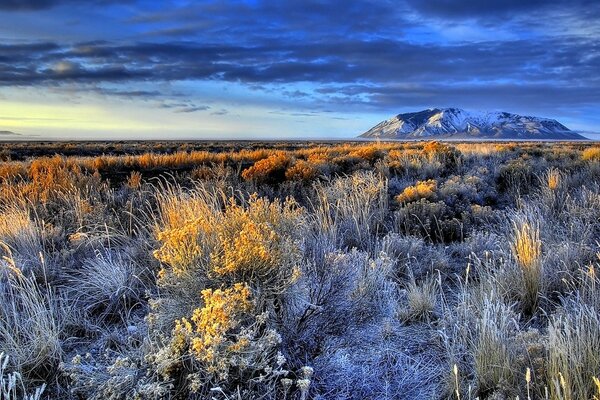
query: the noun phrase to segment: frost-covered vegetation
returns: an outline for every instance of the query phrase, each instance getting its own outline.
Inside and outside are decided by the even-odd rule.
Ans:
[[[431,143],[289,144],[85,144],[79,148],[63,144],[3,145],[0,151],[0,304],[0,399],[374,399],[516,399],[600,399],[600,190],[600,146],[580,143]]]

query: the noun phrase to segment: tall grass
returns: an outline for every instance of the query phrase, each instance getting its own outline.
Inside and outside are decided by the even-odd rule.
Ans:
[[[62,341],[66,322],[70,317],[70,310],[64,307],[55,290],[45,283],[38,283],[34,277],[27,277],[22,274],[12,259],[6,258],[0,264],[0,321],[0,341],[3,350],[10,358],[15,370],[25,376],[44,379],[50,377],[62,357]]]
[[[34,393],[28,395],[28,389],[24,383],[22,375],[17,372],[8,372],[8,365],[11,358],[0,351],[0,395],[3,400],[40,400],[46,388],[46,384],[45,383],[35,389]]]
[[[552,398],[568,400],[583,399],[590,399],[599,393],[594,378],[600,377],[600,357],[598,353],[600,346],[600,314],[598,310],[588,305],[572,303],[567,310],[552,318],[548,330],[548,347],[549,351],[548,370],[548,384]]]
[[[527,312],[534,312],[538,304],[539,297],[543,282],[543,275],[541,255],[542,247],[542,243],[540,239],[539,227],[525,219],[517,219],[513,224],[513,240],[511,244],[513,253],[521,270],[523,286],[522,299],[523,308]]]

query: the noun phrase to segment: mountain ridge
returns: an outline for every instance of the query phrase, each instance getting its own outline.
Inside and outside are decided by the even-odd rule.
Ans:
[[[431,108],[425,110],[409,113],[402,113],[379,123],[358,137],[367,138],[395,139],[414,140],[432,138],[455,139],[493,139],[516,140],[590,140],[571,130],[554,119],[520,115],[502,111],[485,111],[481,112],[469,111],[458,108]]]

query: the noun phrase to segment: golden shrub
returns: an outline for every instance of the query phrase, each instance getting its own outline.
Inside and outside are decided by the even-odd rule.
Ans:
[[[271,202],[267,199],[252,195],[245,206],[237,204],[232,198],[225,206],[223,212],[210,207],[187,205],[204,211],[199,217],[191,219],[170,218],[170,223],[156,235],[162,246],[154,252],[154,256],[168,267],[169,271],[180,277],[187,272],[194,272],[203,267],[206,275],[227,276],[233,279],[256,281],[265,284],[276,281],[279,290],[285,287],[284,282],[290,282],[297,273],[296,268],[298,253],[298,231],[304,211],[292,200]],[[162,276],[168,272],[163,269]]]
[[[431,179],[431,180],[422,181],[418,181],[415,185],[405,188],[402,193],[396,196],[396,200],[400,203],[405,203],[415,201],[422,199],[431,199],[435,197],[437,189],[437,182]]]
[[[600,161],[600,147],[595,146],[597,147],[590,147],[585,149],[582,153],[582,159],[588,161]]]
[[[382,157],[383,152],[379,146],[375,145],[368,145],[364,146],[361,146],[350,152],[349,156],[353,157],[357,157],[371,162],[377,159]]]
[[[160,261],[170,266],[175,275],[180,276],[194,267],[195,263],[204,255],[203,249],[199,241],[202,236],[209,235],[215,231],[215,226],[203,216],[187,221],[181,226],[166,229],[158,233],[157,238],[162,244],[161,248],[153,252],[154,257]]]
[[[247,207],[240,206],[231,201],[225,210],[223,221],[218,228],[218,243],[211,256],[211,270],[221,275],[229,275],[260,282],[266,287],[272,282],[278,282],[273,289],[282,291],[286,285],[284,283],[294,279],[297,274],[295,267],[298,256],[297,231],[303,212],[292,199],[282,203],[278,201],[271,202],[266,198],[258,198],[255,194],[250,199]],[[281,283],[285,286],[278,288]]]
[[[286,360],[278,351],[282,338],[274,329],[267,327],[269,312],[259,312],[255,299],[248,285],[244,283],[236,283],[227,289],[206,289],[202,291],[203,305],[193,310],[191,317],[176,320],[168,344],[149,357],[164,379],[173,379],[184,378],[189,383],[188,390],[193,393],[207,392],[209,388],[216,386],[236,392],[240,383],[246,384],[258,374],[262,374],[263,379],[275,382],[288,372],[282,368]]]
[[[181,353],[188,345],[190,353],[195,359],[209,365],[209,372],[214,373],[227,367],[219,364],[224,360],[218,360],[218,355],[224,352],[239,351],[243,349],[245,341],[236,341],[227,335],[240,325],[240,317],[251,310],[252,306],[250,290],[246,284],[237,283],[231,288],[220,290],[206,289],[202,291],[204,307],[195,309],[190,320],[184,318],[176,322],[172,337],[171,348]]]

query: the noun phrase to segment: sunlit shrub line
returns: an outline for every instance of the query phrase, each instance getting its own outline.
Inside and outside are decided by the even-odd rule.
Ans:
[[[303,148],[289,151],[267,148],[229,152],[191,151],[180,151],[168,154],[153,153],[151,152],[139,155],[104,155],[92,157],[70,157],[60,156],[35,158],[31,161],[5,161],[0,166],[0,179],[13,179],[18,178],[35,180],[42,174],[55,174],[63,170],[74,172],[81,171],[89,173],[113,173],[136,171],[169,170],[188,169],[207,164],[240,165],[244,167],[248,178],[264,179],[266,175],[280,173],[283,179],[310,179],[323,172],[331,171],[348,172],[346,167],[366,162],[372,164],[378,160],[387,160],[392,168],[396,162],[414,157],[437,158],[444,164],[453,165],[461,155],[485,155],[510,152],[524,153],[534,149],[539,152],[549,153],[564,152],[579,153],[582,160],[599,160],[600,148],[577,144],[564,144],[559,151],[556,146],[547,148],[542,144],[530,143],[518,145],[511,143],[476,143],[444,144],[437,142],[383,142],[381,143],[329,145]]]

